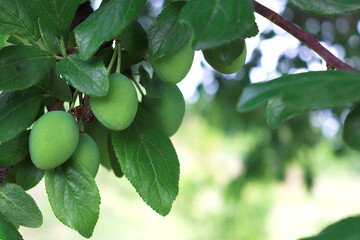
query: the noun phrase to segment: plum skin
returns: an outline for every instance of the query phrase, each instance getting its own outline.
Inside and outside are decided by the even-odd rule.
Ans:
[[[156,59],[150,59],[150,61],[156,74],[159,78],[161,80],[166,83],[175,84],[181,81],[187,74],[191,68],[194,57],[194,50],[192,49],[191,40],[185,46],[170,54]]]
[[[79,130],[76,122],[72,115],[63,111],[53,111],[45,114],[38,119],[31,130],[29,140],[29,150],[31,159],[35,166],[44,170],[49,170],[59,166],[68,160],[75,150],[79,141]]]
[[[155,117],[161,124],[168,136],[172,136],[176,133],[180,126],[184,117],[185,111],[185,101],[183,96],[181,92],[177,86],[163,83],[158,86],[160,94],[160,98],[152,99],[146,99],[145,106],[146,109],[153,113]]]
[[[219,52],[216,52],[216,49],[203,50],[203,54],[206,61],[212,67],[217,71],[224,74],[232,74],[240,70],[243,65],[244,65],[246,58],[247,49],[245,44],[242,52],[239,57],[238,57],[234,60],[232,64],[229,65],[222,61],[218,56]]]
[[[74,161],[80,162],[88,171],[93,178],[96,176],[99,168],[100,162],[100,154],[99,149],[96,143],[93,138],[89,135],[85,133],[81,133],[79,137],[79,142],[77,147],[75,151],[72,155],[70,159]]]
[[[109,77],[109,84],[110,82],[109,93],[105,96],[100,98],[90,97],[90,105],[93,112],[98,121],[107,128],[113,130],[117,131],[126,129],[133,121],[135,117],[137,111],[138,105],[137,93],[134,86],[131,81],[125,76],[121,74],[110,74]]]

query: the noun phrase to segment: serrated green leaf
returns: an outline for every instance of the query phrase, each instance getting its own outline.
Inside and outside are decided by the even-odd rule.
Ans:
[[[16,164],[25,158],[29,151],[28,147],[29,143],[29,131],[24,131],[24,132],[20,134],[14,138],[6,142],[0,143],[0,167],[8,167]]]
[[[13,223],[28,227],[35,228],[40,227],[42,224],[43,218],[40,210],[31,196],[24,191],[21,187],[15,184],[8,183],[0,187],[0,213],[4,215],[7,219]]]
[[[340,15],[353,12],[358,12],[360,9],[360,2],[357,0],[345,0],[347,1],[341,0],[291,0],[289,1],[302,10],[305,11],[315,14],[320,15]]]
[[[18,99],[11,102],[5,106],[0,109],[0,142],[4,142],[11,139],[31,125],[35,120],[40,110],[41,104],[44,98],[40,95],[36,95],[31,97]]]
[[[55,57],[51,53],[47,52],[35,47],[29,46],[11,46],[0,49],[0,90],[4,91],[25,89],[30,87],[40,81],[55,61]]]
[[[4,218],[0,213],[0,239],[3,240],[23,240],[22,236],[20,234],[16,228],[13,224],[4,219]]]
[[[110,162],[111,167],[115,175],[116,176],[120,178],[124,175],[119,162],[116,156],[112,142],[111,135],[110,133],[107,138],[107,147],[108,155]]]
[[[351,217],[343,219],[339,221],[328,226],[324,229],[316,236],[306,238],[302,238],[299,240],[352,240],[356,240],[360,239],[360,227],[359,229],[360,221],[360,216],[353,216],[355,217]]]
[[[45,178],[46,190],[51,207],[56,217],[65,225],[79,232],[84,237],[89,238],[91,237],[99,215],[100,196],[99,191],[94,180],[87,170],[79,163],[74,161],[68,161],[68,162],[52,170],[46,171]]]
[[[105,4],[93,13],[82,23],[74,30],[76,40],[80,53],[81,58],[85,60],[89,59],[96,51],[103,42],[113,39],[125,29],[139,14],[146,2],[146,0],[112,0]]]
[[[36,167],[32,162],[29,155],[24,160],[17,164],[16,175],[15,182],[20,186],[26,191],[34,187],[35,186],[41,181],[45,174],[45,171]]]
[[[50,1],[38,0],[30,0],[31,3],[38,16],[47,26],[51,31],[54,34],[59,38],[67,33],[71,23],[75,15],[77,8],[81,4],[82,0],[54,0]]]
[[[159,214],[164,216],[168,214],[177,195],[179,189],[178,185],[179,181],[179,161],[175,150],[169,138],[156,121],[150,114],[139,108],[136,118],[130,127],[123,131],[112,131],[112,142],[118,159],[123,172],[127,179],[128,179],[145,202]]]
[[[181,12],[180,17],[180,22],[185,22],[192,28],[193,45],[196,50],[216,47],[237,39],[241,38],[243,39],[254,36],[259,32],[255,21],[254,12],[252,4],[252,1],[244,0],[226,0],[222,1],[214,0],[193,0],[186,4]]]
[[[70,55],[70,56],[60,61],[58,66],[60,74],[75,88],[84,93],[90,96],[97,97],[105,96],[109,90],[109,81],[105,66],[103,62],[97,57],[93,57],[87,61],[84,61],[80,59],[79,55]]]
[[[166,6],[166,7],[159,15],[156,19],[156,23],[150,28],[149,33],[149,52],[150,56],[154,59],[162,57],[173,53],[183,47],[187,43],[188,43],[191,37],[191,31],[188,25],[183,23],[178,22],[180,13],[183,7],[187,2],[183,1],[176,1],[178,2],[173,2]]]
[[[41,38],[40,40],[44,47],[50,52],[54,54],[60,54],[61,52],[61,45],[60,41],[50,30],[43,22],[40,18],[38,20]]]
[[[339,106],[349,103],[359,101],[360,97],[357,93],[360,89],[360,74],[351,72],[337,71],[327,71],[325,72],[309,72],[284,76],[277,79],[262,83],[252,84],[246,87],[243,92],[238,103],[238,110],[242,112],[249,111],[261,106],[271,99],[268,105],[267,114],[267,118],[268,122],[271,127],[278,127],[286,120],[295,115],[314,108],[323,108]]]
[[[0,28],[6,33],[12,34],[13,33],[19,33],[29,41],[32,42],[36,42],[40,37],[40,32],[39,32],[37,19],[36,12],[32,8],[28,0],[0,0]]]
[[[360,104],[353,109],[351,111],[346,117],[344,124],[343,131],[343,138],[345,143],[352,148],[360,150]]]

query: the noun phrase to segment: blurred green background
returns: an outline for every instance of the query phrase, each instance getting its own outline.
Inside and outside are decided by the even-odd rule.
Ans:
[[[318,56],[288,34],[257,15],[256,19],[261,33],[256,38],[247,39],[248,55],[245,67],[235,74],[221,75],[213,71],[204,61],[201,53],[197,52],[192,70],[179,85],[188,103],[185,119],[179,131],[172,139],[179,156],[181,168],[180,179],[180,192],[169,215],[162,218],[143,202],[126,178],[118,179],[102,167],[96,179],[101,196],[100,216],[92,239],[159,240],[167,239],[178,240],[243,240],[289,240],[316,234],[325,226],[342,218],[360,213],[360,168],[359,153],[348,148],[341,140],[342,125],[351,105],[335,109],[316,109],[290,120],[278,129],[272,130],[266,125],[265,108],[243,114],[236,112],[236,104],[243,89],[249,83],[273,79],[283,74],[307,71],[326,70],[326,65]],[[334,17],[320,17],[300,12],[285,0],[264,0],[259,1],[313,34],[335,54],[355,67],[360,68],[360,27],[359,14]],[[39,229],[19,228],[25,240],[83,239],[80,235],[60,223],[52,213],[45,192],[44,181],[29,192],[36,200],[44,216],[44,225]],[[147,29],[165,4],[163,0],[151,0],[138,21]],[[95,1],[94,6],[100,3]]]

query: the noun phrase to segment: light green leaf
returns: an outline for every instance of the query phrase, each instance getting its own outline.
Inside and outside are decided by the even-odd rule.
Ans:
[[[16,228],[13,224],[4,219],[4,218],[0,213],[0,239],[3,240],[23,240],[22,236],[20,234]]]
[[[21,187],[15,184],[8,183],[0,187],[0,212],[7,219],[13,223],[28,227],[34,228],[41,227],[43,219],[40,210],[31,196],[24,191]]]
[[[356,240],[360,239],[360,227],[359,229],[360,221],[360,217],[358,216],[353,216],[355,217],[350,217],[339,221],[328,226],[324,229],[316,236],[305,238],[300,239],[302,240],[352,240]]]
[[[87,170],[79,163],[75,161],[68,161],[68,162],[52,170],[46,171],[45,178],[46,190],[51,207],[56,217],[65,225],[79,232],[84,237],[89,238],[91,237],[99,215],[100,196],[99,191],[94,180]]]
[[[156,19],[156,23],[150,28],[149,33],[149,52],[150,56],[154,59],[171,54],[183,47],[190,40],[191,36],[191,31],[188,25],[183,23],[181,25],[178,20],[180,12],[184,5],[188,2],[182,1],[176,1],[178,2],[173,2],[166,6],[166,7],[159,15]]]
[[[29,131],[25,131],[20,134],[14,138],[6,142],[0,143],[0,167],[8,167],[14,165],[24,159],[29,152],[28,146],[29,144]]]
[[[51,53],[47,52],[35,47],[29,46],[17,46],[11,46],[0,49],[0,90],[4,91],[25,89],[30,87],[40,81],[55,61],[55,57]]]
[[[323,15],[340,15],[353,12],[358,12],[360,9],[360,1],[358,0],[290,0],[291,4],[292,3],[299,8],[304,11],[307,11],[314,14]]]
[[[275,127],[281,126],[282,122],[299,113],[315,108],[325,108],[339,106],[360,100],[360,95],[356,93],[360,90],[360,73],[337,71],[327,71],[325,72],[310,72],[284,76],[277,79],[262,83],[252,84],[245,88],[240,98],[238,105],[238,110],[242,112],[249,111],[261,106],[271,99],[268,106],[267,113],[268,122],[270,126]]]
[[[71,23],[75,15],[76,11],[78,7],[82,1],[80,0],[51,0],[53,1],[45,0],[30,0],[33,7],[37,14],[43,22],[51,31],[54,34],[59,38],[67,33]]]
[[[185,5],[180,15],[180,22],[188,23],[192,30],[193,45],[196,50],[216,47],[240,38],[244,39],[250,37],[255,36],[258,32],[257,26],[255,22],[254,12],[252,4],[252,1],[244,0],[226,0],[222,1],[214,0],[193,0]]]
[[[139,108],[138,113],[134,121],[130,127],[123,131],[112,131],[112,142],[121,167],[125,175],[145,202],[159,214],[164,216],[168,214],[177,195],[179,189],[178,185],[179,181],[179,161],[175,150],[169,138],[156,121],[150,114]]]
[[[0,28],[6,33],[10,34],[15,33],[19,33],[29,41],[32,42],[36,42],[40,37],[40,33],[38,27],[38,23],[36,13],[32,8],[28,0],[0,0]]]
[[[40,95],[33,96],[21,98],[13,101],[1,108],[0,109],[0,142],[5,142],[13,138],[18,134],[23,131],[32,124],[35,120],[40,110],[41,104],[44,98]]]
[[[125,29],[139,14],[146,2],[146,0],[112,0],[103,5],[93,13],[82,23],[74,30],[76,40],[80,53],[81,58],[85,60],[89,59],[96,51],[103,42],[113,39]]]
[[[4,31],[0,29],[0,49],[3,48],[6,42],[10,36],[10,35],[3,32]]]
[[[109,81],[107,73],[104,64],[99,58],[93,57],[87,61],[84,61],[80,59],[79,55],[70,55],[70,56],[60,61],[58,66],[60,74],[75,88],[84,93],[90,96],[97,97],[105,96],[109,90]]]

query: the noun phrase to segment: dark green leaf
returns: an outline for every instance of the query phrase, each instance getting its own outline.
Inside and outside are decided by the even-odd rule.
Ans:
[[[245,48],[245,40],[241,39],[237,39],[233,41],[212,49],[206,50],[204,51],[212,51],[211,55],[212,54],[216,56],[216,58],[223,62],[227,65],[230,65],[241,55]]]
[[[154,83],[150,77],[149,73],[144,69],[145,68],[141,66],[139,67],[140,79],[141,83],[144,87],[146,90],[146,97],[153,98],[160,98],[160,93],[158,89],[156,88]]]
[[[121,177],[124,175],[119,162],[116,156],[112,142],[111,135],[112,134],[109,134],[107,139],[108,153],[109,158],[111,167],[115,175],[116,176],[120,178]]]
[[[35,120],[40,109],[43,98],[40,94],[32,97],[18,99],[9,103],[5,106],[0,109],[0,142],[4,142],[11,139],[31,125]]]
[[[40,35],[38,27],[38,23],[36,13],[31,7],[29,0],[0,0],[0,28],[6,33],[12,34],[13,33],[19,33],[29,41],[32,42],[36,42],[40,37]]]
[[[359,0],[345,0],[347,1],[341,0],[290,0],[293,4],[301,9],[301,10],[310,12],[314,14],[323,15],[340,15],[352,12],[356,12],[360,10],[360,4]]]
[[[72,96],[71,91],[69,86],[64,79],[60,77],[60,73],[59,73],[57,64],[54,64],[51,69],[45,77],[47,79],[48,83],[48,87],[47,87],[50,93],[57,98],[61,100],[70,102],[72,100]]]
[[[17,163],[16,176],[16,184],[20,185],[25,191],[26,191],[32,188],[38,184],[44,176],[45,175],[45,171],[38,168],[33,164],[28,154],[28,157],[22,161],[18,164]]]
[[[33,7],[37,14],[43,22],[51,31],[54,34],[59,38],[67,33],[71,23],[75,15],[77,9],[81,2],[81,0],[54,0],[50,1],[46,0],[30,0]]]
[[[0,213],[0,239],[3,240],[23,240],[22,236],[20,234],[16,228],[13,224],[4,219],[4,218]]]
[[[49,70],[55,59],[54,55],[35,47],[29,46],[10,46],[4,48],[0,50],[0,90],[8,91],[9,90],[15,90],[24,89],[30,87],[40,81],[45,74]]]
[[[238,103],[238,110],[242,112],[249,111],[261,106],[271,99],[267,109],[268,123],[273,127],[277,127],[285,120],[299,113],[315,108],[323,108],[339,106],[351,102],[359,101],[360,97],[357,93],[360,89],[360,74],[356,73],[339,71],[328,71],[324,72],[310,72],[284,76],[268,82],[252,84],[246,87],[243,92]]]
[[[89,59],[96,51],[103,42],[113,39],[125,29],[139,14],[146,2],[146,0],[112,0],[103,5],[96,11],[92,14],[74,30],[76,40],[80,53],[81,58],[85,60]]]
[[[14,138],[6,142],[0,143],[0,167],[6,167],[14,165],[24,159],[25,157],[29,152],[28,146],[29,144],[29,131],[24,131],[24,132],[20,134]]]
[[[146,203],[157,212],[164,216],[168,214],[175,199],[178,193],[179,173],[179,162],[174,148],[169,138],[153,117],[139,107],[138,113],[134,121],[130,127],[123,131],[112,131],[112,140],[116,154],[124,174],[129,180]]]
[[[359,240],[360,238],[360,227],[359,229],[360,221],[360,217],[358,216],[353,216],[355,217],[350,217],[339,221],[328,226],[324,229],[316,236],[305,238],[300,239],[302,240],[355,240]]]
[[[178,20],[181,11],[183,7],[187,2],[183,1],[176,1],[178,2],[173,2],[166,6],[166,7],[159,15],[156,19],[156,23],[150,28],[149,33],[149,52],[150,56],[154,59],[171,54],[183,47],[190,40],[191,36],[191,31],[188,25],[183,23],[181,25]]]
[[[37,19],[39,20],[39,26],[41,37],[40,41],[48,51],[54,54],[58,54],[61,53],[61,44],[59,39],[51,32],[50,32],[49,28],[45,25],[41,19]]]
[[[90,96],[97,97],[105,96],[109,90],[109,81],[105,66],[103,62],[99,58],[93,57],[87,61],[84,61],[80,59],[79,55],[72,55],[64,59],[59,62],[59,72],[65,79],[71,83],[71,85],[80,91]]]
[[[7,219],[13,223],[28,227],[34,228],[41,227],[43,219],[40,210],[31,196],[24,191],[21,187],[15,184],[8,183],[0,187],[0,213],[4,215],[6,219]]]
[[[345,120],[344,125],[343,134],[343,138],[346,144],[351,147],[355,149],[360,149],[360,105],[358,105],[348,114]]]
[[[29,88],[29,89],[17,91],[2,92],[0,95],[0,108],[4,107],[6,105],[11,102],[16,100],[23,99],[39,95],[40,93],[41,95],[41,90],[40,90],[36,88]]]
[[[184,7],[180,15],[180,21],[189,24],[192,29],[193,45],[196,50],[216,47],[240,38],[244,39],[250,37],[255,36],[258,32],[253,11],[252,1],[244,0],[228,0],[224,1],[212,0],[192,0]]]
[[[68,161],[68,162],[52,170],[46,171],[45,178],[46,189],[51,207],[55,215],[62,223],[79,232],[83,236],[87,238],[91,237],[99,215],[100,195],[95,182],[88,172],[80,163],[73,161]]]

